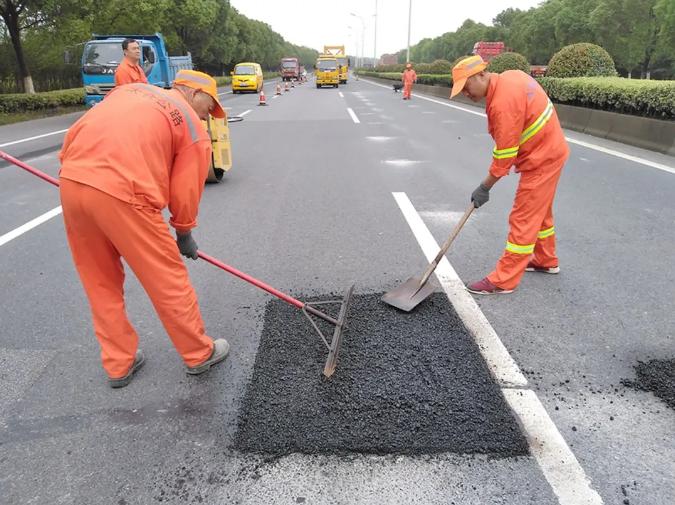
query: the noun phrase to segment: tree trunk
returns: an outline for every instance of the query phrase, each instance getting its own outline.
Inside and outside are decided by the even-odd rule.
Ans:
[[[26,93],[35,94],[32,79],[28,70],[23,51],[21,40],[21,36],[19,22],[19,13],[15,10],[10,12],[9,9],[1,13],[10,35],[11,40],[15,53],[21,80],[23,84],[23,91]]]

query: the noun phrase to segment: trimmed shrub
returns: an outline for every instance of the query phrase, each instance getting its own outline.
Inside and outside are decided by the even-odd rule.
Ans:
[[[450,75],[445,75],[423,74],[418,73],[417,76],[418,80],[416,81],[420,84],[451,87],[452,85],[452,80]],[[401,81],[402,74],[398,72],[390,72],[384,73],[368,71],[359,72],[359,76],[380,78],[395,81]]]
[[[43,92],[32,94],[0,94],[0,112],[5,113],[11,113],[40,110],[52,109],[60,107],[67,107],[71,106],[84,105],[84,100],[85,94],[83,88],[75,88],[71,89]]]
[[[392,64],[388,65],[381,65],[377,66],[375,70],[378,72],[401,72],[405,69],[405,64]]]
[[[598,109],[670,120],[675,119],[675,81],[663,81],[628,79],[619,77],[594,77],[562,78],[544,77],[537,79],[549,96],[555,102],[564,103]]]
[[[443,59],[438,59],[431,63],[430,66],[429,73],[438,75],[441,74],[450,74],[452,67],[451,63],[447,60]]]
[[[561,50],[554,54],[549,63],[546,76],[563,78],[568,77],[582,77],[605,76],[613,77],[617,75],[613,59],[603,48],[597,45],[588,43],[578,43],[563,47]]]
[[[496,73],[501,73],[507,70],[520,70],[529,74],[530,70],[530,64],[524,56],[515,52],[504,52],[494,57],[489,63],[487,69],[488,71]]]

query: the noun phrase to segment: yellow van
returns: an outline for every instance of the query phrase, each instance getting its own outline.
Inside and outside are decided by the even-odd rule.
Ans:
[[[239,92],[248,91],[259,92],[263,86],[263,73],[261,67],[258,63],[248,62],[244,62],[236,65],[234,69],[231,73],[232,77],[232,90],[235,94]]]
[[[315,74],[316,78],[316,87],[320,88],[325,85],[329,85],[334,87],[338,87],[340,78],[339,73],[339,66],[337,60],[334,56],[320,56],[317,61],[315,66],[316,70]]]

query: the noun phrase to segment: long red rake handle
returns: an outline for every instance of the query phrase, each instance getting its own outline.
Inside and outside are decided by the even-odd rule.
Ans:
[[[247,282],[300,309],[303,309],[333,324],[337,324],[336,320],[319,311],[313,307],[284,293],[265,283],[200,251],[198,251],[198,256],[209,263],[238,277]],[[41,171],[0,150],[0,157],[13,164],[54,185],[59,186],[58,180]]]

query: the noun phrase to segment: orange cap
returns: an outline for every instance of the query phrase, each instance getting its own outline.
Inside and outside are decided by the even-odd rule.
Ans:
[[[219,101],[217,91],[217,87],[215,79],[207,74],[202,72],[191,70],[180,70],[177,74],[173,84],[177,85],[181,85],[199,90],[209,95],[214,99],[216,106],[211,115],[216,118],[225,118],[225,113]]]
[[[466,58],[457,63],[452,70],[453,85],[450,98],[452,98],[461,92],[465,85],[468,78],[483,71],[487,67],[488,63],[483,60],[479,54]]]

